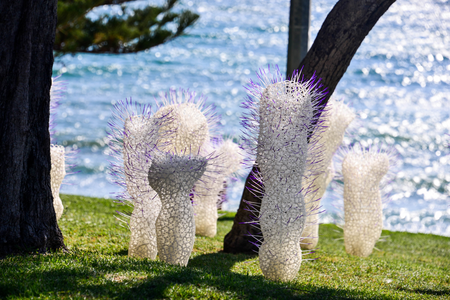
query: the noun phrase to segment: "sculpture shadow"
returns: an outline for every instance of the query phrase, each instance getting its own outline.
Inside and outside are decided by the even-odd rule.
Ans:
[[[373,299],[384,299],[381,297],[373,297],[353,290],[349,291],[341,289],[319,287],[309,284],[300,286],[287,283],[271,281],[265,278],[261,275],[250,275],[236,273],[231,271],[232,267],[237,263],[251,258],[257,255],[237,254],[232,254],[221,252],[200,255],[190,260],[186,268],[177,268],[172,272],[168,272],[163,275],[156,277],[128,290],[117,298],[121,299],[156,299],[167,298],[166,290],[175,286],[191,286],[192,294],[187,294],[180,295],[180,297],[195,298],[195,288],[207,286],[213,291],[220,291],[241,299],[352,299],[356,298]]]
[[[114,253],[115,255],[124,256],[128,256],[128,249],[124,249],[119,251],[118,251]]]
[[[222,252],[199,255],[190,260],[187,267],[172,266],[160,261],[153,261],[146,259],[129,259],[125,257],[107,258],[98,259],[88,253],[73,255],[69,254],[58,257],[61,264],[56,268],[52,269],[32,268],[27,270],[26,274],[22,272],[16,262],[4,262],[4,267],[18,269],[10,275],[14,279],[7,282],[0,282],[0,298],[34,297],[32,296],[73,297],[71,296],[93,298],[100,297],[122,299],[159,299],[172,297],[177,298],[197,298],[204,297],[205,290],[210,290],[212,296],[227,295],[234,298],[245,299],[361,299],[386,299],[382,295],[375,296],[359,291],[317,286],[312,283],[305,284],[276,282],[265,279],[262,275],[242,274],[232,271],[235,264],[250,259],[256,256],[241,254],[231,254]],[[48,258],[42,257],[38,266]],[[73,265],[74,259],[81,262]],[[126,276],[132,272],[134,277]]]

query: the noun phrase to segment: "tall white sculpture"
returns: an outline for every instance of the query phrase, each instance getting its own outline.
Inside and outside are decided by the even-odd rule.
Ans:
[[[138,256],[136,257],[155,259],[157,254],[156,233],[155,222],[160,212],[161,206],[161,202],[155,191],[149,186],[148,179],[148,170],[151,165],[151,156],[156,147],[157,140],[157,136],[156,132],[158,128],[157,124],[153,122],[149,115],[141,115],[139,116],[130,116],[125,122],[125,133],[123,137],[123,163],[124,161],[126,189],[128,193],[133,201],[134,207],[130,220],[130,226],[131,232],[129,248],[129,256]]]
[[[206,170],[207,159],[200,156],[180,156],[166,152],[160,156],[154,157],[148,174],[149,185],[158,193],[162,203],[161,211],[156,221],[157,242],[158,248],[159,258],[168,263],[176,265],[186,266],[193,248],[195,239],[195,225],[193,208],[190,199],[189,195],[193,186],[200,178]]]
[[[306,82],[302,82],[299,75],[293,77],[291,81],[285,81],[278,69],[273,79],[267,77],[263,71],[259,75],[262,85],[251,83],[249,89],[251,94],[247,101],[246,106],[253,110],[244,118],[244,122],[249,128],[249,138],[257,140],[256,161],[261,173],[254,175],[262,181],[264,193],[260,210],[259,221],[264,240],[259,250],[259,256],[260,266],[264,276],[273,280],[289,281],[297,276],[302,261],[300,245],[301,236],[307,215],[302,188],[302,183],[308,152],[308,138],[313,130],[314,118],[317,103],[324,96],[314,78]],[[256,138],[252,135],[256,132],[258,134]]]
[[[304,190],[311,191],[305,195],[306,209],[308,213],[306,220],[305,228],[302,234],[301,248],[311,250],[317,246],[319,235],[319,224],[320,201],[333,177],[334,170],[332,160],[334,154],[341,144],[346,130],[350,123],[354,120],[355,116],[354,112],[346,105],[342,102],[331,98],[327,104],[327,110],[321,113],[321,125],[315,129],[312,139],[320,149],[320,158],[317,157],[317,151],[313,151],[312,158],[308,157],[308,166],[303,184]],[[312,161],[316,158],[316,162]]]
[[[218,206],[220,199],[220,193],[224,187],[224,183],[231,174],[238,171],[243,161],[243,153],[239,146],[230,140],[225,140],[216,147],[215,158],[210,160],[207,167],[208,171],[195,186],[194,205],[194,210],[196,229],[196,234],[201,236],[214,237],[217,232]],[[214,151],[213,149],[209,151]]]
[[[129,256],[144,257],[155,259],[157,254],[155,221],[160,211],[161,203],[156,193],[148,184],[148,170],[151,164],[151,157],[157,146],[159,130],[164,120],[152,117],[151,107],[144,105],[140,105],[132,101],[125,100],[115,104],[113,112],[113,119],[109,122],[110,126],[109,136],[110,140],[109,147],[115,160],[110,169],[118,184],[122,187],[122,192],[119,196],[124,203],[134,208],[129,220],[129,227],[131,231],[129,250]]]
[[[382,228],[382,198],[380,190],[380,182],[389,170],[390,160],[389,154],[374,149],[370,150],[365,150],[360,147],[356,146],[345,156],[342,165],[342,170],[344,181],[344,216],[345,220],[344,229],[344,239],[346,252],[353,255],[364,257],[368,256],[372,253],[374,245],[381,236]]]
[[[51,158],[51,168],[50,173],[51,183],[51,187],[53,198],[53,205],[55,210],[57,221],[61,218],[64,208],[61,199],[59,195],[60,188],[66,174],[65,165],[65,150],[63,146],[55,145],[51,144],[50,150]]]

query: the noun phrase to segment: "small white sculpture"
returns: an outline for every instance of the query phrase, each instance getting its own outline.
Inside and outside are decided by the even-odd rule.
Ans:
[[[53,198],[53,205],[55,210],[57,221],[61,218],[64,208],[61,199],[59,195],[60,188],[66,174],[65,165],[65,150],[63,146],[55,145],[51,144],[50,150],[51,158],[51,169],[50,173],[51,183],[51,187]]]
[[[193,186],[200,178],[206,170],[207,159],[200,156],[180,156],[169,153],[165,153],[161,155],[154,157],[148,174],[148,180],[151,187],[158,193],[162,204],[161,211],[156,221],[157,243],[159,258],[167,263],[177,265],[186,266],[193,248],[195,239],[195,225],[193,208],[190,199],[189,195]]]
[[[311,250],[317,246],[319,235],[319,217],[320,201],[333,177],[334,170],[332,160],[334,154],[342,142],[346,128],[354,120],[355,116],[354,112],[346,105],[342,102],[334,99],[330,99],[327,105],[326,111],[322,112],[320,119],[321,124],[315,130],[312,139],[320,149],[320,158],[316,156],[317,151],[312,152],[318,161],[314,162],[308,156],[308,167],[303,185],[304,190],[311,191],[305,195],[306,209],[308,213],[304,230],[302,234],[301,248]]]
[[[295,76],[289,81],[283,79],[278,69],[273,79],[268,78],[263,71],[259,75],[262,85],[251,83],[249,89],[251,95],[245,105],[253,111],[244,117],[243,123],[248,126],[250,139],[255,139],[254,134],[258,134],[257,138],[256,163],[260,170],[260,174],[254,174],[263,184],[264,193],[260,210],[259,221],[264,240],[259,250],[260,267],[265,277],[274,280],[288,281],[293,279],[297,276],[301,263],[300,240],[307,214],[305,206],[302,184],[308,152],[308,138],[313,131],[314,117],[317,103],[324,95],[319,89],[320,87],[313,77],[310,81],[302,82],[299,74]]]
[[[243,156],[242,151],[237,144],[233,143],[232,140],[225,140],[216,147],[215,158],[210,160],[207,167],[208,171],[195,186],[194,205],[194,210],[196,229],[196,234],[201,236],[214,237],[217,232],[218,206],[220,199],[220,193],[224,187],[224,183],[231,174],[237,172],[242,164]]]
[[[389,170],[390,162],[390,158],[388,154],[375,150],[365,150],[360,147],[356,146],[345,156],[342,165],[342,170],[344,181],[344,216],[345,220],[344,229],[344,239],[346,252],[350,254],[363,257],[367,257],[372,253],[374,245],[381,236],[382,228],[382,199],[380,189],[380,182]]]

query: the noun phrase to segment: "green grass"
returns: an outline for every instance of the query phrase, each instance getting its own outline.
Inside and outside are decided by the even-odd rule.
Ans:
[[[317,253],[308,256],[319,260],[304,261],[295,281],[288,283],[273,282],[264,278],[259,268],[257,256],[228,254],[221,252],[224,235],[231,229],[234,213],[228,213],[219,219],[217,238],[197,237],[191,259],[187,267],[172,266],[157,260],[129,258],[127,252],[129,237],[129,230],[120,226],[114,216],[117,205],[110,200],[64,195],[62,200],[66,208],[59,224],[70,252],[10,257],[0,261],[0,299],[60,298],[64,299],[81,298],[150,299],[450,299],[450,238],[426,234],[415,234],[384,231],[382,235],[387,235],[387,241],[376,245],[378,249],[368,258],[358,258],[346,254],[342,240],[343,234],[336,226],[327,224],[320,227],[320,248]]]

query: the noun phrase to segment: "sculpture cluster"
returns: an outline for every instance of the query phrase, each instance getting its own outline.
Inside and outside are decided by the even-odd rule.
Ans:
[[[275,75],[272,79],[262,70],[259,75],[260,83],[249,83],[249,96],[244,106],[250,109],[250,113],[244,116],[243,124],[248,129],[246,140],[253,146],[250,150],[257,157],[255,162],[259,169],[259,174],[252,174],[255,178],[254,185],[264,192],[258,219],[264,239],[259,249],[259,259],[262,272],[268,279],[285,281],[292,280],[298,273],[302,258],[300,242],[308,213],[305,204],[305,196],[312,191],[302,188],[303,179],[308,164],[320,160],[320,146],[313,139],[312,133],[316,127],[322,127],[321,120],[316,117],[320,108],[318,104],[325,94],[321,89],[319,82],[314,78],[303,82],[299,73],[290,80],[285,80],[277,69]]]
[[[222,187],[226,175],[224,171],[230,169],[226,165],[232,155],[220,155],[212,145],[210,133],[211,128],[216,123],[216,119],[210,107],[204,109],[202,97],[196,101],[194,93],[173,90],[167,95],[163,96],[157,112],[152,114],[150,107],[137,105],[127,101],[115,105],[115,118],[110,124],[111,128],[110,135],[111,141],[110,146],[118,162],[112,166],[112,170],[117,179],[117,183],[123,187],[122,200],[130,199],[134,208],[129,223],[131,234],[129,256],[146,257],[154,260],[159,252],[159,258],[171,264],[186,265],[193,247],[196,229],[195,222],[207,227],[204,231],[210,235],[216,231],[217,213],[217,205],[220,189],[214,196],[210,192],[217,190],[216,179],[220,178]],[[195,217],[190,197],[194,185],[194,206],[203,207],[212,202],[214,207],[204,217],[212,222],[202,222],[202,214]],[[208,200],[204,202],[205,194]]]

